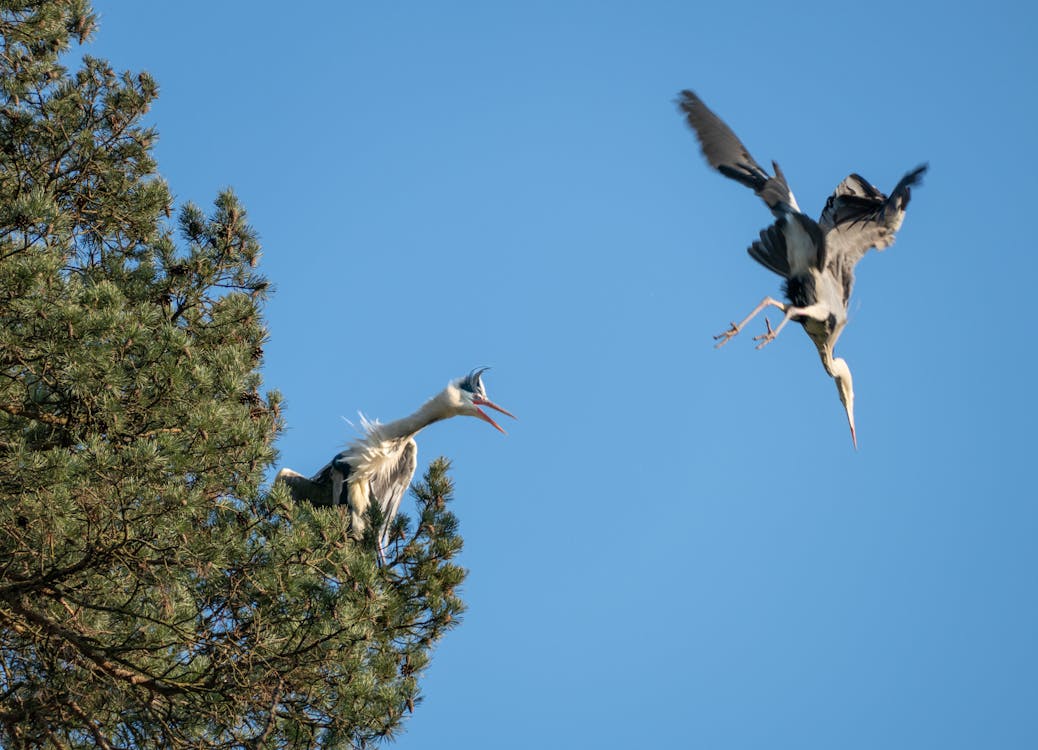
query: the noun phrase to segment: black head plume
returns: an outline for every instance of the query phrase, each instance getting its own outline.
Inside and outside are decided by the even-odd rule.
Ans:
[[[486,398],[486,391],[481,379],[483,373],[489,369],[489,367],[483,367],[474,369],[458,383],[458,387],[483,398]]]

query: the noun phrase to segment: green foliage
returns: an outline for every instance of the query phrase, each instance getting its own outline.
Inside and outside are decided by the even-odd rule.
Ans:
[[[219,195],[209,213],[187,204],[172,222],[172,199],[150,156],[155,133],[140,122],[158,93],[150,76],[114,73],[105,61],[89,58],[71,75],[58,60],[92,33],[95,21],[86,0],[0,1],[0,522],[0,747],[350,747],[392,735],[418,698],[418,680],[433,646],[464,610],[456,592],[465,572],[450,562],[461,546],[454,517],[445,509],[452,492],[445,460],[435,461],[415,491],[420,517],[395,519],[387,568],[377,568],[373,548],[348,541],[347,518],[336,510],[291,505],[283,488],[264,489],[281,423],[277,393],[260,394],[264,330],[261,308],[269,284],[256,270],[261,250],[243,209],[230,191]]]

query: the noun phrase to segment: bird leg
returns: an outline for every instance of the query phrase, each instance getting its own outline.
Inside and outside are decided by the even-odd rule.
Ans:
[[[776,338],[780,332],[792,318],[797,316],[808,317],[821,321],[827,320],[829,306],[818,303],[805,307],[798,307],[793,305],[775,304],[785,312],[783,319],[775,329],[771,328],[770,322],[766,319],[767,333],[754,337],[754,341],[760,341],[756,348],[761,349]]]
[[[773,331],[768,316],[765,316],[766,334],[754,337],[754,341],[760,340],[766,336],[772,336],[776,335]],[[758,349],[763,345],[759,345]]]
[[[795,313],[796,308],[791,305],[786,308],[784,318],[775,329],[772,329],[769,319],[765,318],[766,326],[767,330],[766,334],[755,336],[753,340],[761,342],[755,347],[759,350],[775,339],[781,330]]]
[[[740,332],[755,316],[768,306],[773,306],[785,312],[789,306],[769,296],[764,298],[758,306],[738,324],[732,322],[731,326],[728,330],[721,334],[714,336],[714,340],[721,339],[714,347],[719,348]]]

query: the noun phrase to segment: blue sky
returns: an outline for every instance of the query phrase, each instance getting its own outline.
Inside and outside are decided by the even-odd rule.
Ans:
[[[308,3],[220,2],[136,3],[97,0],[101,29],[86,51],[158,78],[157,159],[178,200],[208,205],[225,185],[237,191],[264,243],[263,269],[274,282],[264,380],[286,399],[282,463],[303,472],[315,470],[352,437],[358,410],[386,421],[409,413],[452,378],[486,364],[489,396],[521,417],[504,436],[471,418],[434,425],[419,437],[421,467],[438,454],[452,457],[467,569],[465,621],[439,647],[423,684],[425,697],[397,742],[399,748],[658,747],[714,748],[1038,748],[1038,507],[1034,488],[1035,356],[1033,193],[1038,125],[1036,15],[1033,3],[888,3],[480,2]],[[761,352],[745,333],[717,352],[711,339],[781,284],[744,252],[771,217],[752,193],[709,170],[672,103],[681,88],[692,88],[733,127],[760,163],[779,160],[804,210],[815,215],[840,179],[855,170],[886,191],[921,161],[932,165],[893,248],[863,259],[839,353],[854,371],[859,451],[853,450],[840,404],[808,338],[794,325]]]

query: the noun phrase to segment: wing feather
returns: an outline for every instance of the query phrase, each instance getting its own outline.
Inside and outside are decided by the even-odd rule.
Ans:
[[[328,472],[322,471],[310,479],[290,469],[284,468],[277,474],[276,481],[283,483],[288,487],[293,501],[298,502],[306,501],[318,506],[332,506],[332,483]],[[329,464],[325,469],[331,469]]]
[[[840,265],[853,267],[870,248],[882,250],[892,245],[904,218],[905,211],[911,196],[910,188],[920,182],[928,166],[923,165],[903,176],[889,198],[859,175],[851,174],[839,185],[827,201],[818,222],[826,236],[827,249],[833,262],[839,259]]]
[[[849,300],[853,289],[855,265],[872,248],[882,250],[892,245],[904,218],[906,208],[911,198],[911,187],[919,184],[928,166],[924,164],[905,174],[888,197],[859,175],[851,174],[840,183],[825,205],[819,223],[825,235],[831,271],[842,283],[844,299]]]
[[[760,239],[752,244],[748,249],[749,255],[770,270],[787,279],[810,268],[822,269],[825,265],[827,254],[825,238],[819,226],[809,217],[800,213],[791,213],[780,218],[771,225],[760,232]]]
[[[751,257],[765,267],[784,278],[789,278],[790,272],[785,237],[775,223],[769,226],[760,232],[760,239],[756,241],[748,248],[748,252]]]
[[[783,174],[776,163],[772,163],[776,175],[771,176],[758,164],[728,125],[709,109],[695,93],[688,89],[679,93],[678,106],[685,115],[686,121],[696,134],[707,161],[723,175],[753,189],[776,215],[799,209]]]

